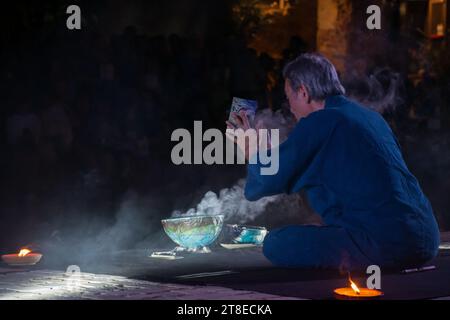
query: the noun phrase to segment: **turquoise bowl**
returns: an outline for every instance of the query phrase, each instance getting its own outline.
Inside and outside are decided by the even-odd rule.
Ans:
[[[177,244],[182,247],[189,249],[196,249],[205,247],[211,244],[216,240],[222,229],[224,217],[223,215],[201,215],[197,216],[186,216],[161,220],[165,233]]]

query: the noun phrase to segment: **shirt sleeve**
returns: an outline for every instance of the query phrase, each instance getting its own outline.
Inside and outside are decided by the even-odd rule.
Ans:
[[[270,165],[262,165],[255,154],[248,165],[247,179],[245,189],[245,196],[247,200],[254,201],[264,197],[282,193],[290,193],[298,190],[293,190],[293,188],[302,176],[308,169],[311,163],[317,158],[319,151],[325,140],[330,134],[331,129],[329,120],[322,116],[323,111],[318,111],[305,118],[300,120],[286,141],[269,151],[269,155],[274,162],[273,152],[278,152],[279,158],[279,162],[278,171],[271,175],[265,175],[261,174],[261,169]]]

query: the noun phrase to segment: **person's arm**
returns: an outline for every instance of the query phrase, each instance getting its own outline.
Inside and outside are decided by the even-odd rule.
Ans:
[[[319,111],[301,120],[296,126],[286,141],[270,151],[279,153],[279,167],[277,172],[272,175],[261,175],[261,168],[265,167],[257,161],[254,154],[252,161],[248,166],[247,180],[245,188],[245,197],[252,202],[263,197],[283,193],[290,193],[295,185],[307,170],[318,155],[321,148],[327,139],[331,134],[335,121],[328,116],[323,111]]]

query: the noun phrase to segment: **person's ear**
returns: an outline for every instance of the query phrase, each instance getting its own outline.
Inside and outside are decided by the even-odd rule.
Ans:
[[[298,90],[299,93],[303,99],[309,101],[309,95],[307,90],[305,86],[304,85],[300,85],[299,89]]]

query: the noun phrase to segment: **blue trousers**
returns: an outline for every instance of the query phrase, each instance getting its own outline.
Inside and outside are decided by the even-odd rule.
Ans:
[[[421,265],[426,262],[427,258],[415,261],[408,261],[401,267],[401,263],[389,261],[381,259],[375,259],[367,253],[373,253],[374,247],[368,247],[366,241],[358,239],[358,235],[352,234],[342,227],[332,226],[298,226],[289,226],[273,230],[268,233],[264,240],[263,247],[263,252],[266,258],[271,261],[274,265],[282,267],[337,269],[344,271],[359,270],[365,270],[367,266],[375,264],[381,267],[395,268]],[[431,259],[434,254],[430,254]]]

